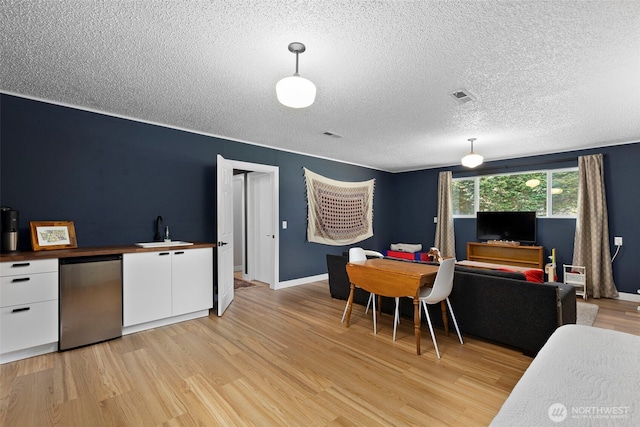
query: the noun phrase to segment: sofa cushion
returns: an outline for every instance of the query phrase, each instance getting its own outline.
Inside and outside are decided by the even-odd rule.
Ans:
[[[525,281],[526,279],[525,274],[513,271],[495,270],[485,269],[456,265],[455,271],[459,272],[468,273],[480,274],[495,277],[499,277],[503,278],[521,280]]]
[[[539,283],[544,283],[544,274],[542,270],[538,269],[532,269],[528,270],[522,271],[525,276],[525,279],[530,282]],[[500,271],[512,272],[515,271],[508,268],[499,268]]]

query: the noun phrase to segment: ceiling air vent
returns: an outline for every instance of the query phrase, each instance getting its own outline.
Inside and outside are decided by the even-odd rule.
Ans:
[[[339,139],[340,138],[344,138],[341,135],[327,131],[326,131],[322,134],[333,138]]]
[[[476,97],[469,92],[469,91],[465,89],[461,89],[451,93],[450,95],[459,102],[464,104],[465,103],[476,100]]]

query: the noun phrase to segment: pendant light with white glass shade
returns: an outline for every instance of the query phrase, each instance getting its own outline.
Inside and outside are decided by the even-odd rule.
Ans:
[[[296,108],[304,108],[310,106],[314,102],[316,94],[316,86],[310,81],[298,75],[298,55],[306,50],[305,45],[298,42],[293,42],[288,45],[288,50],[296,55],[296,66],[294,76],[284,78],[279,81],[276,86],[276,90],[278,101],[287,107]]]
[[[473,152],[473,142],[478,138],[469,138],[468,140],[471,144],[471,149],[470,153],[463,157],[461,160],[462,165],[466,167],[474,168],[483,163],[483,156]]]

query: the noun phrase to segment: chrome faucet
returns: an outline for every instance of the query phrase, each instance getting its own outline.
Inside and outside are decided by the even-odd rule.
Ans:
[[[163,241],[162,233],[161,231],[163,228],[163,220],[162,216],[157,216],[156,220],[155,221],[155,230],[154,241]]]

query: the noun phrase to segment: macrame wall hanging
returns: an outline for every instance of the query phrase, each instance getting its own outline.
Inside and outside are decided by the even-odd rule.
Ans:
[[[361,182],[345,182],[329,179],[304,168],[307,192],[308,212],[308,219],[307,240],[312,242],[336,246],[350,245],[361,241],[373,236],[372,218],[373,214],[373,198],[375,179]]]

